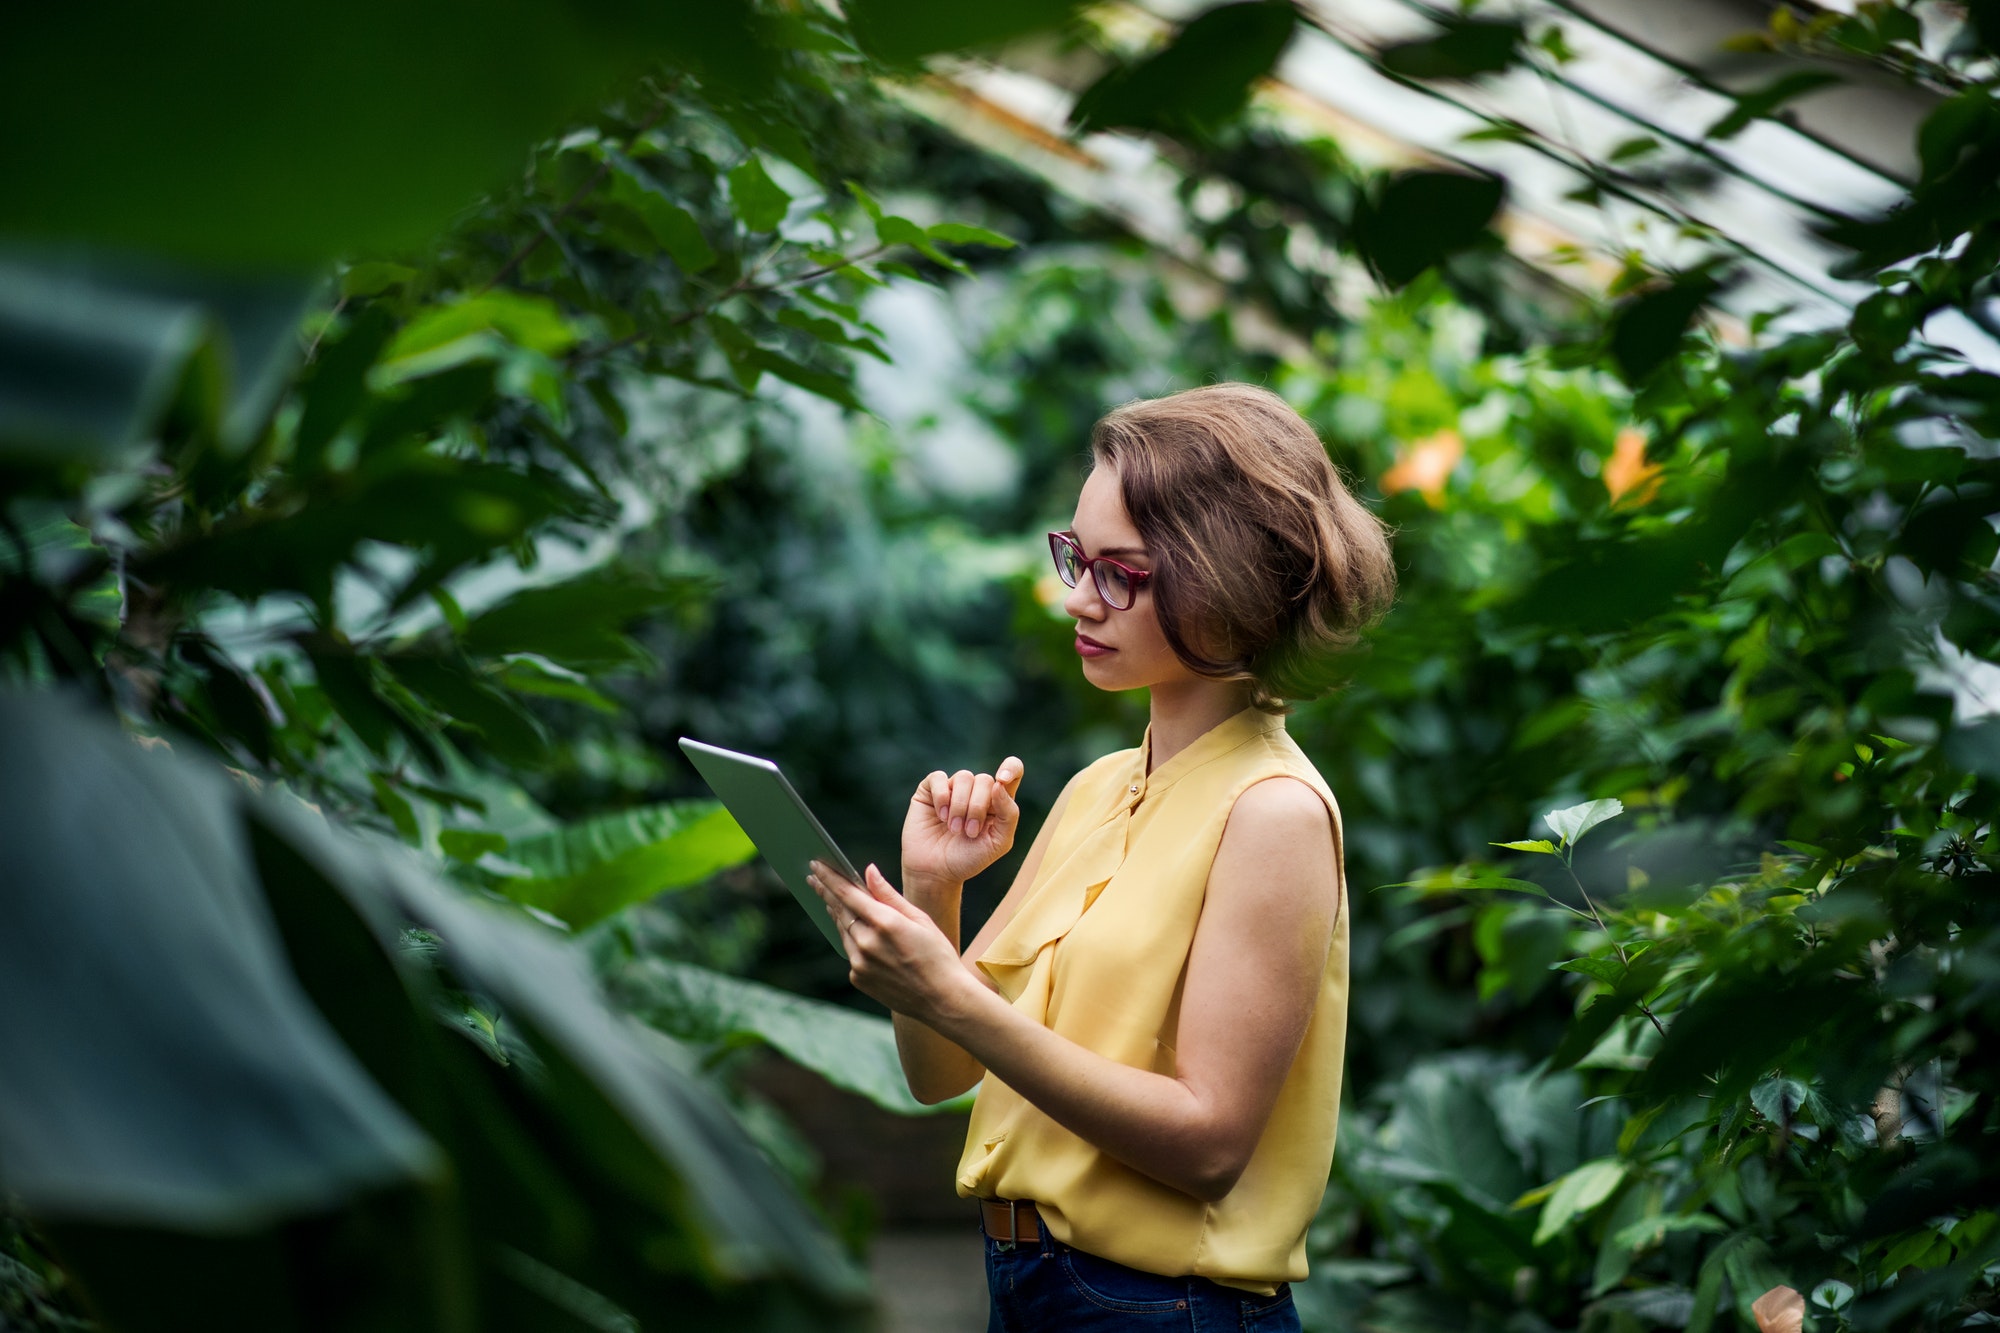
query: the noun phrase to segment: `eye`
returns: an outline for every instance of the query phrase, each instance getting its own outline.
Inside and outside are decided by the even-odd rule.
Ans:
[[[1080,553],[1066,540],[1057,534],[1052,534],[1050,540],[1051,551],[1060,577],[1065,584],[1074,588],[1082,575],[1084,565]]]

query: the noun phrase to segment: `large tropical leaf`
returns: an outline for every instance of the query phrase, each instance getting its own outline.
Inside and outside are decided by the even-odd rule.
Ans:
[[[446,965],[464,986],[492,997],[537,1053],[543,1066],[538,1094],[577,1152],[639,1205],[685,1220],[705,1262],[723,1279],[788,1278],[851,1304],[865,1300],[866,1282],[767,1164],[721,1102],[685,1069],[676,1068],[641,1027],[609,1009],[577,950],[517,914],[475,901],[429,876],[402,848],[383,846],[373,878],[399,909],[441,940]]]
[[[654,958],[637,961],[616,972],[609,981],[619,999],[653,1025],[682,1040],[707,1044],[764,1043],[838,1087],[858,1094],[891,1111],[907,1115],[966,1111],[971,1094],[932,1106],[918,1102],[909,1094],[889,1021],[833,1004],[807,999],[767,985],[688,964]]]
[[[208,414],[204,428],[227,448],[245,447],[261,428],[298,357],[296,327],[313,284],[294,278],[253,280],[75,258],[17,253],[0,256],[0,455],[51,460],[81,457],[95,463],[139,441],[189,378],[198,373],[207,391],[191,396]]]
[[[435,1145],[378,1087],[300,991],[259,893],[235,814],[236,792],[216,770],[164,754],[146,754],[112,727],[63,698],[0,695],[0,922],[0,1183],[36,1216],[190,1230],[244,1229],[338,1206],[364,1193],[435,1176],[444,1163]]]
[[[823,1309],[860,1310],[866,1286],[693,1070],[693,1061],[663,1038],[609,1009],[575,949],[518,914],[471,900],[434,878],[404,848],[339,837],[296,812],[266,807],[258,813],[260,859],[283,872],[302,927],[344,914],[367,923],[381,948],[394,948],[403,921],[415,920],[435,939],[438,964],[451,984],[489,998],[533,1057],[525,1073],[530,1097],[515,1078],[467,1045],[447,1052],[440,1085],[465,1131],[452,1145],[468,1178],[474,1232],[493,1235],[516,1254],[508,1273],[549,1301],[577,1280],[601,1291],[648,1326],[698,1313],[711,1300],[715,1320],[746,1317],[747,1283],[766,1279]],[[369,1044],[392,1086],[407,1087],[395,1070],[396,1048]],[[671,1275],[696,1276],[699,1287],[659,1280]]]
[[[1403,1082],[1401,1095],[1387,1128],[1398,1154],[1387,1166],[1406,1178],[1448,1182],[1475,1203],[1497,1213],[1506,1211],[1514,1199],[1536,1182],[1527,1169],[1491,1097],[1495,1080],[1504,1072],[1491,1061],[1472,1057],[1456,1060],[1435,1060],[1413,1067]]]
[[[542,834],[516,839],[508,848],[507,857],[530,870],[531,875],[504,881],[501,887],[512,899],[550,913],[577,929],[656,894],[701,883],[719,871],[745,862],[757,855],[755,846],[718,801],[687,801],[650,806],[598,817]]]
[[[527,145],[663,57],[748,91],[769,71],[744,0],[691,0],[643,5],[518,0],[501,14],[470,0],[412,6],[369,0],[327,9],[230,1],[185,12],[114,0],[100,7],[44,6],[18,12],[0,54],[0,120],[11,128],[0,148],[0,233],[98,242],[246,267],[309,266],[346,253],[394,253],[421,242],[482,191],[503,181]]]

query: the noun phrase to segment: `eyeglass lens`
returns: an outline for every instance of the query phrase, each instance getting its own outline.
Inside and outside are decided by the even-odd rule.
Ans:
[[[1097,587],[1104,600],[1115,609],[1127,609],[1132,603],[1132,591],[1128,578],[1121,568],[1115,565],[1100,562],[1093,565],[1093,573]]]
[[[1089,562],[1073,544],[1057,536],[1051,538],[1051,548],[1060,577],[1067,586],[1076,587],[1085,567],[1089,567],[1099,594],[1114,609],[1128,609],[1132,602],[1133,591],[1128,576],[1117,565],[1102,561]]]

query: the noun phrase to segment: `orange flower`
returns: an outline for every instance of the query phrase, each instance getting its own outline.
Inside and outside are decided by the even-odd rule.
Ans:
[[[1447,428],[1424,438],[1407,443],[1399,450],[1396,461],[1380,478],[1385,495],[1405,490],[1417,490],[1434,508],[1442,504],[1446,482],[1465,452],[1464,442],[1457,431]]]
[[[1659,465],[1647,462],[1645,457],[1647,441],[1643,432],[1633,426],[1618,431],[1611,457],[1605,462],[1602,477],[1612,502],[1616,504],[1629,497],[1632,505],[1643,505],[1653,499],[1659,488],[1662,469]]]

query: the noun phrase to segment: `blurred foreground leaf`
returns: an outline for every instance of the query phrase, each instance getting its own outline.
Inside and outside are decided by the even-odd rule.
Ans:
[[[893,63],[908,63],[926,55],[986,45],[1059,25],[1081,7],[1081,0],[1016,0],[1006,5],[954,3],[938,3],[934,0],[851,0],[842,8],[858,40],[870,51]]]
[[[1254,81],[1270,73],[1290,41],[1299,16],[1291,0],[1246,0],[1213,8],[1188,22],[1165,48],[1134,63],[1111,70],[1080,95],[1070,118],[1080,130],[1129,128],[1200,134],[1212,130],[1244,107]]]
[[[405,849],[336,833],[298,804],[251,796],[202,764],[144,752],[107,723],[58,698],[0,697],[0,836],[24,873],[0,881],[9,928],[0,938],[0,1180],[61,1249],[66,1266],[112,1323],[124,1329],[264,1329],[302,1319],[342,1333],[559,1327],[558,1312],[592,1309],[663,1328],[685,1317],[716,1327],[763,1325],[786,1310],[840,1327],[865,1308],[865,1284],[675,1045],[608,1008],[575,949],[519,915],[439,882]]]
[[[252,873],[229,782],[213,770],[169,755],[143,756],[130,741],[65,698],[0,695],[0,828],[8,866],[0,885],[0,1067],[0,1181],[35,1216],[202,1231],[256,1228],[292,1214],[333,1208],[365,1192],[434,1177],[443,1166],[435,1145],[370,1080],[294,982]]]
[[[1363,256],[1385,284],[1395,289],[1406,285],[1424,271],[1481,241],[1506,196],[1504,182],[1497,177],[1456,171],[1423,169],[1403,172],[1387,179],[1374,199],[1363,204],[1355,219],[1355,241]]]
[[[517,0],[502,14],[467,0],[408,6],[365,0],[333,10],[231,2],[183,11],[119,0],[97,8],[39,7],[17,13],[0,55],[0,120],[12,128],[0,148],[0,234],[84,241],[236,266],[302,267],[356,252],[395,253],[425,241],[446,219],[517,168],[520,149],[656,61],[668,60],[752,92],[768,78],[769,64],[743,0],[671,0],[644,6]]]
[[[1454,17],[1438,35],[1387,46],[1378,53],[1379,62],[1390,71],[1413,79],[1466,79],[1507,69],[1515,63],[1524,34],[1523,25],[1517,22]]]

